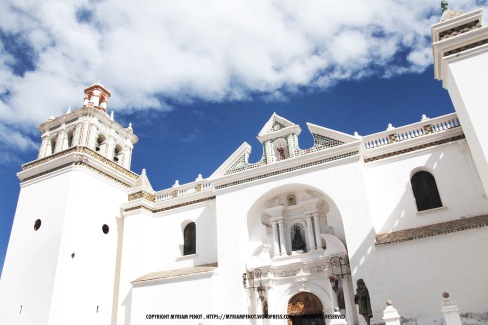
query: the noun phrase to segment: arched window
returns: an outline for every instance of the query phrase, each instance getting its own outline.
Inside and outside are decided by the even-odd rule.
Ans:
[[[95,151],[100,152],[98,153],[104,154],[106,149],[107,143],[105,135],[104,135],[100,133],[97,138],[95,146]]]
[[[441,199],[439,194],[434,176],[430,173],[425,171],[419,171],[412,176],[411,181],[412,188],[416,203],[418,211],[422,211],[442,207]]]
[[[123,151],[122,146],[118,144],[117,144],[114,149],[114,156],[113,160],[116,162],[118,162],[121,158]]]
[[[50,138],[52,139],[50,139],[51,145],[51,152],[48,154],[54,154],[56,149],[57,139],[57,135],[56,135]]]
[[[184,244],[183,255],[188,255],[195,254],[196,252],[196,227],[194,222],[190,222],[184,229]]]
[[[67,132],[68,148],[72,147],[73,143],[74,134],[74,130],[70,130]]]

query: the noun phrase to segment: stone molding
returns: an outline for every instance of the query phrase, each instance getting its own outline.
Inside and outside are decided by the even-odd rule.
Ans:
[[[140,209],[145,209],[153,213],[157,213],[161,212],[178,208],[187,206],[203,202],[216,199],[216,196],[213,196],[209,197],[196,200],[185,202],[179,204],[168,206],[162,208],[150,207],[146,205],[139,205],[131,207],[126,208],[125,207],[124,212],[128,212]],[[145,199],[144,197],[140,197],[139,199]],[[142,192],[137,192],[139,193],[135,193],[133,194],[138,194]]]
[[[460,140],[465,138],[464,134],[452,137],[420,145],[411,147],[401,150],[395,151],[380,155],[369,158],[365,158],[363,162],[368,163],[375,161],[391,157],[396,156],[407,153],[420,150],[431,147],[436,146],[443,144]]]
[[[435,224],[414,228],[407,229],[384,234],[376,234],[376,241],[375,245],[378,246],[396,243],[430,237],[455,232],[488,226],[488,215],[481,215],[479,216],[471,217]]]
[[[91,170],[102,176],[111,180],[127,188],[132,187],[133,183],[131,180],[136,180],[138,175],[113,162],[90,149],[83,146],[76,146],[56,153],[47,157],[36,160],[23,165],[21,172],[17,174],[21,182],[29,181],[69,166],[82,166]],[[96,159],[90,161],[88,157]]]
[[[214,272],[218,267],[218,263],[207,264],[203,265],[184,268],[155,272],[149,273],[143,276],[142,276],[131,282],[133,284],[137,284],[142,282],[155,281],[164,279],[175,278],[203,273]]]

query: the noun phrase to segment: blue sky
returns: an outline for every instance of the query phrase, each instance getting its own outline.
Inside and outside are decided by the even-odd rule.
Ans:
[[[16,174],[23,164],[36,158],[40,139],[37,127],[51,115],[62,115],[70,105],[74,109],[82,105],[84,88],[99,81],[112,93],[107,109],[115,111],[115,120],[126,127],[130,121],[140,140],[134,150],[131,170],[138,173],[145,167],[155,190],[168,188],[178,179],[180,184],[193,181],[199,173],[208,178],[245,140],[252,146],[250,162],[259,160],[262,150],[255,136],[274,112],[301,126],[300,148],[312,146],[312,139],[304,123],[309,122],[351,134],[355,131],[365,135],[385,130],[388,123],[398,126],[419,121],[422,114],[432,117],[454,112],[447,92],[433,77],[430,32],[430,25],[440,19],[440,1],[353,0],[342,3],[326,1],[179,1],[145,1],[144,5],[113,0],[99,1],[3,1],[0,5],[0,174],[0,267],[3,263],[19,191],[19,183]],[[462,0],[450,3],[454,9],[469,11],[487,3]]]

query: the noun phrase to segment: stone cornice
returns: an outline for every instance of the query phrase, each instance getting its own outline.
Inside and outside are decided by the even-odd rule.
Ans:
[[[446,80],[447,66],[446,58],[453,56],[459,57],[461,53],[473,47],[481,46],[488,38],[488,27],[486,26],[471,30],[465,33],[441,40],[438,40],[438,32],[447,29],[452,28],[453,26],[462,24],[475,19],[481,19],[481,16],[475,14],[478,12],[473,12],[474,15],[468,17],[461,22],[457,21],[447,21],[444,23],[449,23],[449,26],[438,25],[438,24],[432,26],[433,41],[432,48],[433,46],[434,66],[434,75],[437,80],[443,80],[443,88],[447,88]],[[462,17],[464,17],[471,14],[467,14]]]
[[[269,140],[277,138],[286,136],[290,134],[295,134],[298,136],[301,132],[301,128],[297,125],[291,125],[293,126],[288,126],[280,130],[265,134],[261,135],[258,135],[257,138],[262,143]]]
[[[464,134],[460,134],[455,136],[434,141],[423,143],[413,146],[409,146],[405,148],[391,151],[387,152],[371,157],[367,158],[365,156],[364,161],[365,163],[369,163],[388,158],[400,155],[407,153],[416,151],[443,144],[461,140],[465,138]]]
[[[376,235],[376,241],[375,245],[378,246],[396,243],[435,236],[465,230],[484,227],[488,226],[488,215],[480,215],[482,216],[471,217],[440,223],[414,228],[407,229],[384,234],[380,234]]]
[[[152,213],[157,213],[165,211],[184,207],[208,201],[214,200],[217,198],[212,193],[208,192],[203,197],[197,198],[194,196],[188,197],[184,197],[180,200],[176,201],[173,200],[154,203],[144,197],[144,193],[141,193],[140,197],[122,205],[121,207],[124,212],[129,212],[137,210],[144,209]]]
[[[59,169],[65,166],[74,165],[84,166],[97,172],[103,176],[111,179],[127,187],[132,186],[138,177],[138,175],[93,151],[87,147],[77,146],[56,153],[50,156],[27,163],[22,166],[22,171],[17,174],[21,182],[33,179]]]

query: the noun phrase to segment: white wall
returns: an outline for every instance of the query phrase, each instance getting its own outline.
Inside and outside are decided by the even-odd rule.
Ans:
[[[443,318],[440,310],[443,302],[442,293],[448,291],[451,297],[458,305],[461,313],[478,312],[488,312],[488,286],[486,282],[486,274],[488,274],[488,255],[483,253],[488,241],[488,228],[484,228],[467,230],[448,234],[378,247],[377,252],[380,257],[382,267],[386,270],[384,280],[387,292],[387,297],[392,300],[395,307],[403,318],[417,318],[417,324],[432,324],[434,319],[439,320]]]
[[[215,289],[213,285],[214,281],[213,273],[205,273],[177,278],[151,282],[136,284],[132,290],[132,301],[131,324],[152,324],[156,323],[179,324],[190,324],[194,325],[202,323],[207,324],[223,324],[227,321],[218,320],[214,321],[205,318],[207,314],[220,313],[220,308],[217,306],[213,306],[213,295],[220,295]],[[187,315],[189,319],[167,320],[157,320],[146,317],[153,314],[168,315]],[[201,315],[202,318],[197,318]]]
[[[126,314],[130,304],[125,304],[124,301],[130,301],[131,287],[130,282],[149,273],[212,263],[217,262],[217,250],[216,245],[217,239],[215,221],[215,199],[197,204],[153,214],[143,209],[130,213],[126,213],[124,220],[124,226],[123,249],[121,265],[120,290],[120,297],[119,302],[122,306],[120,311],[118,321],[120,325],[126,322]],[[195,222],[196,228],[196,255],[183,256],[183,229],[189,222]]]
[[[482,46],[453,55],[445,59],[448,69],[446,85],[469,144],[481,178],[484,185],[485,193],[488,191],[488,130],[486,123],[488,116],[487,106],[488,100],[488,93],[485,86],[486,82],[485,79],[488,72],[488,45]]]
[[[84,168],[72,166],[25,183],[22,187],[2,278],[0,316],[4,324],[57,324],[78,323],[106,324],[111,321],[117,242],[116,218],[119,214],[119,205],[128,199],[124,188]],[[39,231],[33,231],[34,221],[39,218],[42,222]],[[110,230],[106,236],[102,231],[102,224],[109,224]],[[75,257],[70,257],[74,251]]]
[[[481,215],[488,212],[486,198],[482,197],[483,191],[480,179],[473,163],[469,148],[465,140],[455,142],[429,148],[366,164],[364,173],[366,181],[366,188],[376,233],[385,233],[458,219],[462,217]],[[421,170],[427,171],[434,175],[444,209],[438,209],[418,213],[411,186],[410,179],[413,174]]]
[[[94,324],[109,324],[112,316],[118,235],[117,230],[117,220],[120,216],[119,206],[127,200],[127,191],[105,178],[85,169],[79,169],[74,174],[71,186],[71,196],[67,203],[66,218],[62,243],[60,251],[58,268],[61,272],[56,284],[56,291],[54,296],[55,324],[65,324],[73,321],[73,315],[81,314],[77,321]],[[109,227],[109,232],[104,234],[101,227],[106,223]],[[71,253],[75,253],[75,258],[71,257]]]
[[[50,308],[54,287],[60,243],[66,209],[66,204],[71,192],[65,188],[73,179],[72,173],[62,173],[57,176],[49,178],[43,181],[22,185],[18,202],[0,284],[0,324],[48,324],[50,313]],[[34,231],[34,224],[36,219],[41,219],[41,226],[38,231]],[[56,191],[54,189],[64,187],[64,191]]]

